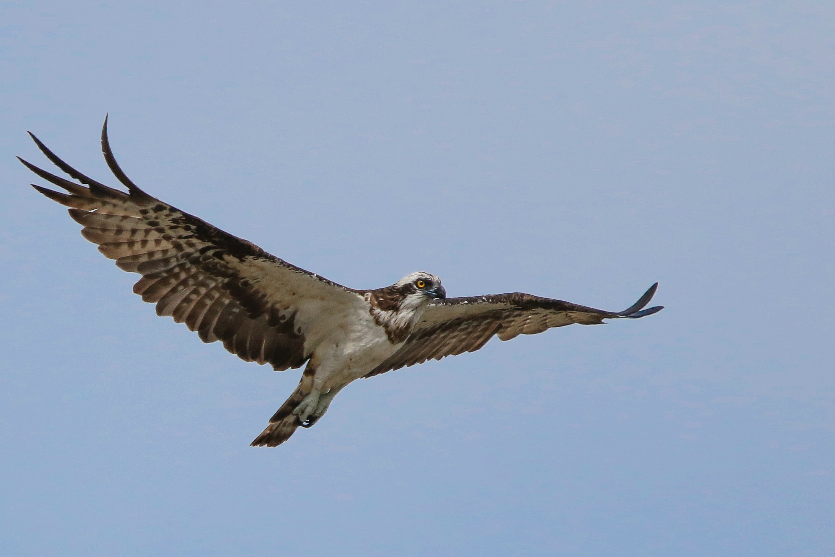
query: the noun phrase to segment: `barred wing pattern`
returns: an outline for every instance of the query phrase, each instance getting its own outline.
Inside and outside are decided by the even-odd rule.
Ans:
[[[360,294],[274,257],[254,244],[225,232],[196,217],[152,197],[133,184],[116,162],[109,145],[106,119],[102,133],[102,149],[110,170],[129,189],[127,193],[108,187],[82,174],[61,160],[33,135],[33,140],[50,161],[69,176],[87,187],[47,172],[22,159],[22,163],[38,176],[68,192],[63,193],[32,184],[43,195],[69,208],[70,216],[83,226],[82,236],[99,246],[99,250],[123,270],[143,275],[133,288],[146,302],[155,303],[158,315],[173,317],[176,322],[183,322],[205,342],[222,341],[226,349],[245,360],[271,364],[275,370],[299,367],[309,358],[317,341],[327,329],[329,316],[358,306],[363,301]]]
[[[514,293],[439,300],[428,307],[421,320],[400,350],[370,372],[366,377],[444,357],[479,350],[495,335],[501,340],[509,340],[521,334],[538,334],[548,329],[576,323],[586,325],[601,324],[604,319],[621,318],[639,318],[661,311],[662,306],[643,309],[649,302],[657,289],[657,282],[632,306],[621,312],[609,312],[554,299],[544,298],[522,293]]]

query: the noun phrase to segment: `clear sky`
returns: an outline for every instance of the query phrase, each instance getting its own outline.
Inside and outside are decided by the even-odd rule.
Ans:
[[[0,2],[0,236],[2,339],[0,393],[0,554],[25,556],[448,555],[822,556],[835,554],[835,258],[835,109],[835,8],[827,2],[111,2]],[[573,326],[507,342],[493,341],[479,352],[390,373],[346,387],[320,422],[275,450],[247,446],[299,380],[297,370],[280,373],[241,361],[155,312],[130,292],[136,276],[121,272],[83,239],[65,211],[27,186],[35,179],[13,156],[48,165],[24,132],[30,130],[75,167],[115,186],[101,156],[98,135],[106,112],[115,155],[130,177],[152,194],[304,268],[358,289],[384,286],[417,269],[440,275],[450,296],[522,291],[618,311],[628,306],[656,280],[661,314],[594,328]]]

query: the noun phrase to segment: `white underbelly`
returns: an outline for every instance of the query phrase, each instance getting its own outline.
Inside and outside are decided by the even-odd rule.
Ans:
[[[402,344],[394,345],[390,342],[382,327],[374,326],[353,327],[347,335],[343,335],[338,339],[328,339],[317,347],[315,357],[318,363],[314,377],[314,385],[323,392],[336,388],[340,388],[367,374],[397,351]]]

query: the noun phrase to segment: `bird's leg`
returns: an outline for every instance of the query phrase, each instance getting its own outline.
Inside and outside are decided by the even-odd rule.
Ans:
[[[332,388],[327,392],[323,394],[320,394],[316,408],[309,416],[307,420],[302,423],[303,427],[310,427],[314,424],[326,413],[331,402],[336,395],[344,386]]]
[[[297,415],[302,424],[305,425],[310,417],[318,407],[320,396],[320,390],[314,387],[311,391],[298,405],[293,411],[293,414]]]

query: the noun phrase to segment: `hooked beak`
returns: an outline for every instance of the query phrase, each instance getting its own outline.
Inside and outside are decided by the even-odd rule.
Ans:
[[[446,298],[446,291],[442,285],[439,285],[431,289],[427,290],[426,289],[426,293],[435,299],[442,299],[442,300]]]

